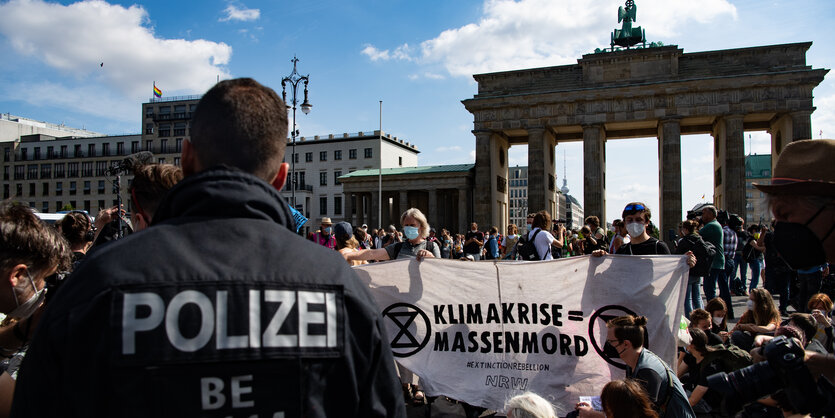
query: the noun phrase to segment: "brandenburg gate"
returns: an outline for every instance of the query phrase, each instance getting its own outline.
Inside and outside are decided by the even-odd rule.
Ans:
[[[528,207],[531,212],[545,209],[553,214],[558,213],[556,205],[555,146],[561,142],[583,141],[584,213],[606,219],[606,140],[658,137],[660,208],[652,208],[664,238],[682,219],[681,156],[681,135],[710,133],[714,139],[714,158],[713,171],[715,204],[745,218],[746,204],[743,140],[745,131],[765,130],[771,134],[772,164],[788,142],[812,138],[813,90],[830,70],[812,68],[806,64],[806,53],[812,42],[691,53],[685,53],[677,45],[618,50],[584,55],[577,64],[474,75],[479,90],[475,96],[462,102],[473,115],[476,143],[474,216],[479,225],[506,226],[508,214],[508,147],[519,144],[528,144]]]

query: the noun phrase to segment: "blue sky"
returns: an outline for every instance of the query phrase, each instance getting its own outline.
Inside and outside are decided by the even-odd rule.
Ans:
[[[291,72],[293,55],[299,56],[299,72],[310,75],[309,89],[313,112],[296,118],[302,136],[376,130],[379,125],[379,100],[383,100],[383,130],[418,145],[420,165],[474,162],[473,118],[459,101],[474,96],[477,86],[470,75],[476,73],[575,63],[581,55],[608,44],[610,31],[617,26],[617,0],[437,0],[301,1],[240,1],[46,2],[39,0],[13,0],[0,3],[0,112],[112,134],[140,133],[141,104],[151,97],[154,80],[166,96],[202,93],[219,78],[250,76],[280,91],[280,79]],[[688,52],[795,42],[814,41],[806,61],[815,68],[835,67],[835,44],[830,29],[835,21],[835,9],[830,0],[808,1],[700,0],[638,0],[638,24],[645,28],[648,40],[678,45]],[[658,208],[656,139],[610,141],[607,145],[607,216],[611,222],[627,201],[642,200]],[[712,137],[703,135],[682,137],[684,209],[712,195]],[[835,137],[835,85],[830,74],[815,91],[817,109],[812,118],[814,136]],[[582,202],[582,143],[559,144],[558,155],[565,154],[568,184],[572,194]],[[769,153],[769,141],[765,132],[751,132],[745,152]],[[510,164],[526,165],[526,147],[511,147]],[[562,185],[563,166],[560,158],[557,177]]]

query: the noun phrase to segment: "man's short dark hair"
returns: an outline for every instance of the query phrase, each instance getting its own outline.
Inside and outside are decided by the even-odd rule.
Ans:
[[[651,217],[651,210],[647,205],[642,202],[631,202],[627,204],[622,212],[622,218],[626,219],[625,218],[630,215],[634,215],[638,213],[643,213],[645,221],[650,221]]]
[[[57,266],[61,270],[67,270],[71,263],[71,255],[67,241],[53,228],[40,221],[30,208],[22,205],[5,201],[0,204],[0,271],[7,272],[17,264],[25,264],[34,277]]]
[[[647,318],[643,316],[637,316],[627,315],[611,319],[607,323],[607,327],[613,329],[615,337],[620,341],[629,341],[635,349],[644,345],[644,335],[646,331]]]
[[[250,78],[241,78],[219,82],[204,95],[199,102],[192,121],[191,140],[197,158],[203,169],[222,164],[232,166],[266,180],[270,181],[278,170],[283,158],[286,146],[288,125],[286,105],[273,90]]]
[[[177,166],[170,164],[151,164],[142,166],[134,170],[134,179],[130,186],[133,206],[131,210],[135,209],[145,213],[143,215],[153,218],[155,212],[166,193],[183,178],[182,170]]]

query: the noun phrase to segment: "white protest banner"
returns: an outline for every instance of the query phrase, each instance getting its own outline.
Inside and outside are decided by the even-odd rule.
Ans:
[[[602,257],[579,257],[541,262],[468,262],[453,260],[403,260],[359,266],[354,271],[368,284],[381,312],[396,360],[419,376],[423,387],[429,396],[443,395],[475,405],[501,410],[506,399],[526,391],[532,391],[553,402],[561,417],[572,409],[581,396],[599,395],[606,382],[625,377],[625,364],[619,359],[610,359],[603,355],[607,320],[627,313],[648,317],[648,348],[673,365],[676,358],[676,333],[683,307],[688,268],[684,256],[626,256],[609,255]]]

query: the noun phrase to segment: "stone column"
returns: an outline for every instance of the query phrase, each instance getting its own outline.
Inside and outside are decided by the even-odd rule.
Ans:
[[[528,128],[528,212],[533,213],[543,210],[551,211],[551,204],[555,199],[555,180],[550,180],[554,175],[553,163],[554,145],[553,140],[547,135],[544,128]]]
[[[681,162],[681,138],[680,119],[666,119],[660,121],[658,128],[659,154],[659,163],[660,219],[658,223],[661,229],[660,237],[670,245],[674,244],[669,239],[669,231],[671,230],[677,233],[677,227],[682,218]]]
[[[601,220],[602,224],[606,218],[605,208],[606,204],[605,195],[605,148],[606,134],[604,126],[602,125],[583,125],[584,193],[584,212],[585,216],[597,215]]]
[[[491,177],[491,155],[490,153],[492,132],[483,130],[472,131],[476,137],[475,179],[474,196],[474,219],[469,220],[477,222],[480,225],[486,225],[492,222],[491,200],[492,192],[495,187],[493,179]]]
[[[408,195],[408,191],[402,189],[399,193],[399,210],[395,217],[398,217],[409,208]]]
[[[470,211],[469,210],[468,188],[458,188],[458,224],[457,229],[454,233],[462,233],[468,229],[469,225],[468,219]]]
[[[363,223],[367,223],[365,217],[365,211],[366,209],[364,200],[365,198],[365,193],[357,193],[355,194],[357,210],[356,219],[357,224],[361,225]]]
[[[377,225],[382,223],[382,219],[378,216],[379,210],[379,191],[374,191],[370,193],[370,201],[369,206],[371,210],[368,216],[369,221],[364,223],[370,224]]]
[[[805,110],[803,111],[798,111],[790,113],[792,124],[792,141],[812,139],[813,134],[811,124],[811,118],[812,110]]]
[[[426,215],[428,219],[430,225],[439,225],[438,213],[437,194],[437,189],[431,188],[433,189],[428,189],[428,212]]]
[[[743,115],[733,115],[724,117],[725,123],[726,145],[725,168],[726,181],[725,186],[725,209],[746,219],[745,171],[744,136],[743,119]]]
[[[344,212],[343,212],[345,220],[350,223],[354,226],[362,225],[357,223],[353,212],[352,195],[353,194],[346,192],[343,193],[344,208]]]

